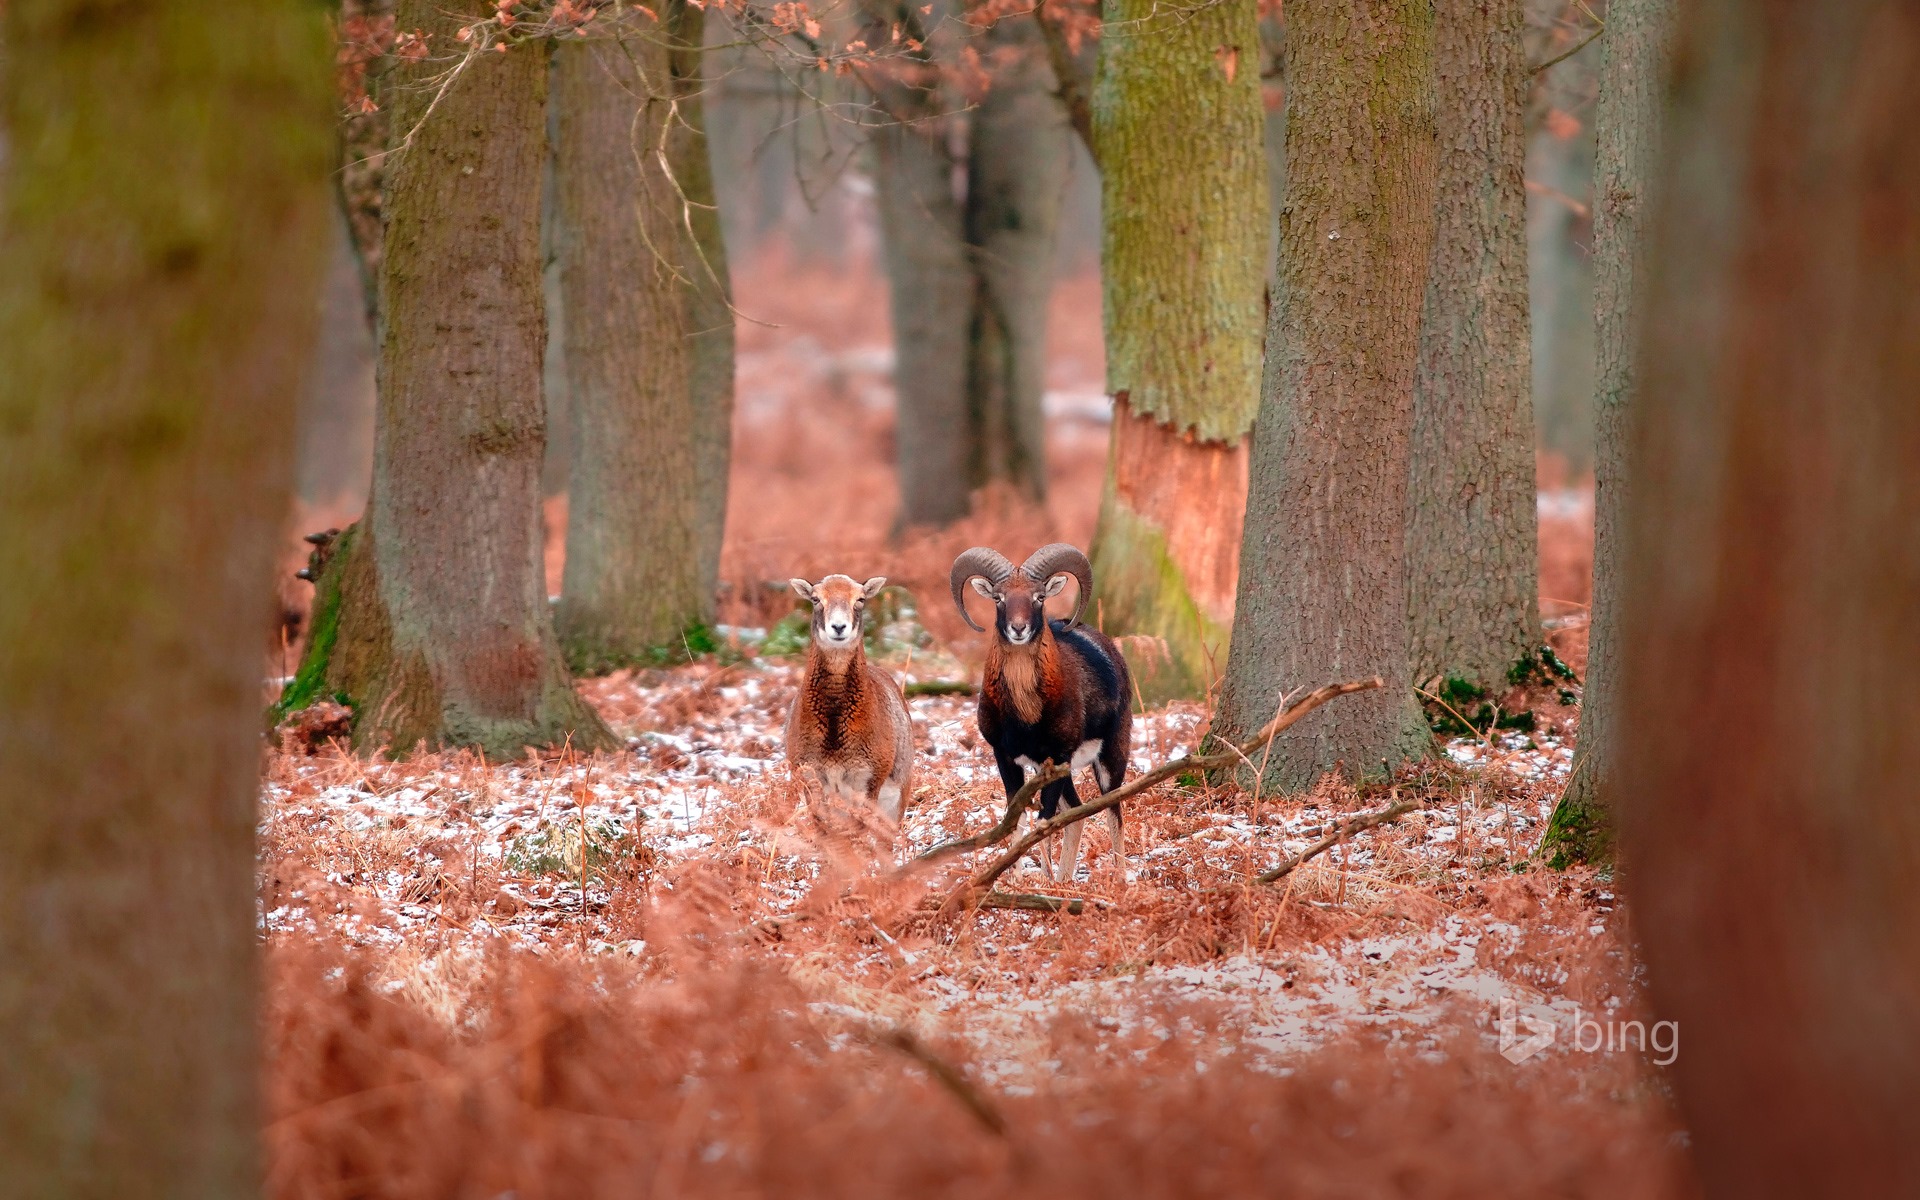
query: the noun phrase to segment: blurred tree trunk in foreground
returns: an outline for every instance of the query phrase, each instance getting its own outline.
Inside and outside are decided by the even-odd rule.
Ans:
[[[701,109],[701,9],[670,0],[660,24],[563,44],[555,51],[557,217],[572,433],[566,566],[556,626],[569,662],[577,670],[605,670],[681,649],[683,635],[713,620],[721,533],[724,523],[733,379],[733,333],[726,270]]]
[[[1432,6],[1407,0],[1375,0],[1351,6],[1324,0],[1295,0],[1286,7],[1287,179],[1263,398],[1254,441],[1233,638],[1217,733],[1238,738],[1271,718],[1283,690],[1379,674],[1390,685],[1314,714],[1275,741],[1268,774],[1281,787],[1302,787],[1338,765],[1357,777],[1426,752],[1431,737],[1410,690],[1403,557],[1414,381],[1422,301],[1433,240],[1436,200]]]
[[[343,694],[355,709],[354,744],[408,752],[420,743],[477,746],[494,758],[518,756],[529,745],[606,746],[613,737],[573,687],[553,632],[543,573],[539,479],[545,435],[540,382],[545,333],[538,237],[548,56],[541,45],[485,54],[458,75],[428,115],[446,61],[398,66],[390,121],[397,147],[385,163],[385,241],[381,264],[378,401],[373,482],[365,517],[343,536],[316,584],[307,658],[282,701],[282,711]],[[492,10],[479,0],[452,14],[430,0],[401,0],[397,27],[427,32],[430,47],[453,47],[459,26]]]
[[[1414,679],[1455,678],[1494,692],[1540,647],[1538,551],[1528,300],[1526,197],[1524,188],[1525,114],[1532,81],[1524,50],[1524,0],[1439,0],[1435,18],[1436,126],[1440,133],[1435,240],[1424,303],[1414,395],[1406,554],[1409,651]]]
[[[969,117],[965,199],[955,198],[949,135],[958,101],[941,88],[930,52],[866,76],[890,121],[872,132],[876,187],[893,321],[902,525],[944,525],[967,515],[973,490],[1001,481],[1038,503],[1046,493],[1042,410],[1048,299],[1053,278],[1054,243],[1070,157],[1070,129],[1051,91],[1053,82],[1034,17],[1025,14],[998,20],[982,39],[991,83]],[[890,27],[918,28],[918,10],[895,4],[875,8],[882,43]]]
[[[262,659],[273,594],[269,581],[287,507],[295,401],[306,372],[328,214],[331,55],[320,9],[281,1],[229,7],[174,1],[98,13],[90,3],[9,4],[0,38],[12,50],[0,79],[7,147],[0,239],[8,267],[0,281],[0,815],[0,1187],[9,1196],[245,1197],[258,1192],[257,965],[253,878]]]
[[[1657,1013],[1685,1031],[1677,1088],[1708,1195],[1920,1195],[1920,801],[1920,413],[1920,9],[1881,0],[1816,5],[1714,1],[1689,5],[1681,22],[1649,266],[1625,558],[1617,773],[1621,850]]]
[[[1578,861],[1611,862],[1613,836],[1608,811],[1612,787],[1614,727],[1621,705],[1618,681],[1620,578],[1629,483],[1628,421],[1637,388],[1635,356],[1644,283],[1645,218],[1652,212],[1647,199],[1658,162],[1673,22],[1673,0],[1614,0],[1607,13],[1598,105],[1594,234],[1595,316],[1598,363],[1595,403],[1595,552],[1587,670],[1575,758],[1569,782],[1553,814],[1543,846],[1556,867]]]
[[[1268,204],[1257,3],[1231,0],[1197,9],[1160,10],[1152,0],[1107,0],[1092,110],[1103,179],[1103,282],[1108,388],[1115,400],[1109,464],[1093,551],[1100,623],[1108,633],[1150,635],[1165,640],[1169,661],[1136,659],[1140,689],[1148,698],[1202,694],[1222,670],[1231,622],[1247,476],[1247,436],[1259,406]]]

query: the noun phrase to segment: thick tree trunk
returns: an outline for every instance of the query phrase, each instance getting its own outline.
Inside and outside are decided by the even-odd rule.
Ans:
[[[986,51],[993,68],[992,83],[971,116],[965,225],[976,290],[969,347],[968,400],[973,446],[972,487],[1003,480],[1034,502],[1044,502],[1047,489],[1043,411],[1048,306],[1054,277],[1054,246],[1075,136],[1058,101],[1036,17],[1001,18],[986,36]]]
[[[726,452],[712,447],[711,414],[731,408],[732,332],[705,142],[698,125],[698,42],[683,48],[677,39],[697,32],[698,10],[675,4],[664,31],[632,29],[630,36],[566,43],[555,52],[556,190],[572,445],[568,541],[558,632],[570,663],[577,670],[601,671],[679,651],[685,631],[712,620],[720,533],[724,518]],[[706,487],[714,470],[721,475],[716,514]]]
[[[227,7],[177,0],[100,12],[87,2],[6,5],[0,39],[11,50],[0,82],[7,150],[0,206],[0,563],[0,1031],[0,1190],[11,1196],[247,1197],[258,1193],[257,939],[253,898],[261,665],[273,594],[269,580],[289,494],[294,406],[308,367],[333,165],[329,44],[319,8],[284,2]]]
[[[992,84],[968,117],[966,162],[958,165],[948,150],[957,117],[936,88],[931,61],[919,64],[920,75],[890,78],[869,75],[879,101],[894,121],[874,131],[875,170],[894,330],[902,525],[944,525],[968,514],[974,490],[1001,481],[1036,503],[1046,495],[1043,413],[1046,326],[1056,235],[1070,156],[1070,129],[1057,101],[1040,31],[1030,15],[997,21],[983,41]],[[955,166],[966,167],[964,196],[954,195]]]
[[[1920,890],[1920,784],[1920,622],[1920,142],[1920,12],[1905,4],[1706,1],[1688,6],[1681,25],[1648,263],[1639,396],[1631,402],[1632,487],[1628,490],[1618,649],[1613,754],[1621,848],[1656,1011],[1686,1032],[1677,1089],[1707,1195],[1920,1195]],[[1612,174],[1608,200],[1625,208],[1635,179]]]
[[[1201,694],[1220,672],[1232,619],[1240,526],[1245,502],[1247,435],[1258,407],[1268,205],[1257,4],[1233,0],[1195,10],[1161,11],[1149,0],[1107,0],[1103,18],[1114,35],[1103,38],[1093,105],[1103,184],[1103,277],[1108,386],[1116,399],[1109,467],[1093,549],[1100,620],[1108,633],[1150,635],[1165,640],[1167,659],[1139,661],[1139,686],[1149,697]]]
[[[1523,0],[1439,0],[1435,17],[1436,126],[1440,132],[1435,239],[1424,302],[1414,396],[1406,555],[1409,652],[1414,680],[1451,676],[1494,691],[1542,644],[1538,610],[1538,549],[1528,299],[1524,116],[1531,79],[1523,43]]]
[[[898,81],[875,82],[883,106],[894,118],[872,132],[876,197],[889,290],[895,359],[894,377],[897,400],[897,456],[901,494],[900,525],[946,525],[968,514],[973,483],[969,403],[971,319],[977,287],[967,247],[964,210],[953,191],[954,160],[947,149],[949,117],[939,115],[937,93],[921,92]]]
[[[445,71],[442,63],[406,67],[391,118],[396,137],[411,140],[387,161],[374,478],[366,515],[339,548],[316,590],[310,654],[282,706],[341,693],[356,707],[355,746],[473,745],[496,757],[518,756],[529,745],[606,746],[613,736],[574,690],[554,635],[543,578],[540,474],[545,435],[540,382],[545,334],[538,235],[548,55],[534,46],[474,60],[439,98],[424,81]],[[401,0],[397,25],[430,33],[432,46],[451,46],[460,23],[492,10],[478,0],[454,13],[429,0]]]
[[[1304,786],[1329,769],[1368,775],[1424,752],[1431,739],[1410,690],[1403,557],[1412,401],[1421,307],[1433,238],[1436,195],[1432,7],[1412,0],[1376,0],[1354,5],[1297,0],[1287,6],[1287,181],[1264,393],[1254,444],[1233,641],[1218,724],[1222,736],[1240,736],[1268,720],[1284,690],[1379,674],[1391,685],[1310,717],[1275,740],[1269,778],[1279,786]]]
[[[1603,49],[1598,114],[1593,261],[1598,365],[1595,404],[1595,554],[1587,671],[1573,772],[1551,820],[1543,848],[1556,866],[1576,861],[1610,862],[1613,850],[1608,808],[1612,792],[1614,724],[1620,707],[1618,680],[1620,582],[1625,512],[1629,495],[1628,418],[1636,389],[1635,350],[1641,300],[1647,195],[1659,155],[1663,101],[1673,23],[1672,0],[1617,0],[1609,6]]]

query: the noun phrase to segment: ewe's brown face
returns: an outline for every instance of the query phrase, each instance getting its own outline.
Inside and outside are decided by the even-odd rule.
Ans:
[[[821,650],[833,652],[848,651],[858,644],[861,637],[863,611],[867,602],[885,586],[886,577],[874,577],[862,584],[845,575],[836,574],[825,577],[817,586],[797,577],[789,581],[794,591],[812,604],[812,637]]]

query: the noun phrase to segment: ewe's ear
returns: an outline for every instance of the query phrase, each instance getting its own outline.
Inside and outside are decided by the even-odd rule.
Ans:
[[[864,598],[871,599],[879,593],[887,582],[886,577],[873,577],[866,581],[863,590]]]
[[[1061,594],[1071,577],[1068,573],[1062,573],[1056,575],[1048,581],[1044,591],[1044,596],[1048,598]]]
[[[788,582],[795,593],[801,598],[810,602],[816,600],[813,585],[803,578],[792,578]]]
[[[975,575],[971,578],[970,583],[974,590],[980,595],[991,599],[994,595],[993,588],[984,577]]]

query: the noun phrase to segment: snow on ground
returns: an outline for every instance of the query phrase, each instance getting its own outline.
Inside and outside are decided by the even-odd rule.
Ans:
[[[703,936],[785,961],[827,1020],[883,1019],[976,1042],[1007,1086],[1055,1065],[1036,1039],[1063,1015],[1085,1018],[1095,1051],[1199,1021],[1221,1048],[1283,1071],[1288,1058],[1364,1026],[1415,1041],[1462,1022],[1494,1037],[1500,1000],[1513,999],[1535,1018],[1568,1025],[1578,1012],[1614,1012],[1635,1002],[1604,881],[1527,869],[1571,756],[1557,738],[1516,733],[1449,743],[1444,764],[1362,795],[1331,780],[1305,795],[1277,797],[1167,784],[1127,806],[1131,878],[1112,870],[1104,822],[1089,823],[1077,882],[1056,886],[1027,864],[1000,880],[1002,889],[1088,899],[1082,916],[1026,911],[930,912],[956,876],[949,869],[888,886],[877,870],[848,862],[790,786],[780,746],[798,666],[750,659],[594,680],[583,688],[629,745],[623,753],[489,765],[468,754],[441,754],[403,763],[363,762],[336,750],[271,754],[262,829],[262,927],[267,937],[332,935],[389,957],[398,988],[495,946],[541,953],[614,954],[671,971],[653,915],[691,904],[704,914]],[[1004,799],[966,696],[912,697],[918,760],[897,859],[997,821]],[[1403,793],[1427,795],[1430,803],[1395,824],[1366,831],[1269,888],[1251,877],[1355,815]],[[1205,726],[1201,708],[1180,703],[1137,718],[1133,767],[1142,770],[1192,751]]]

